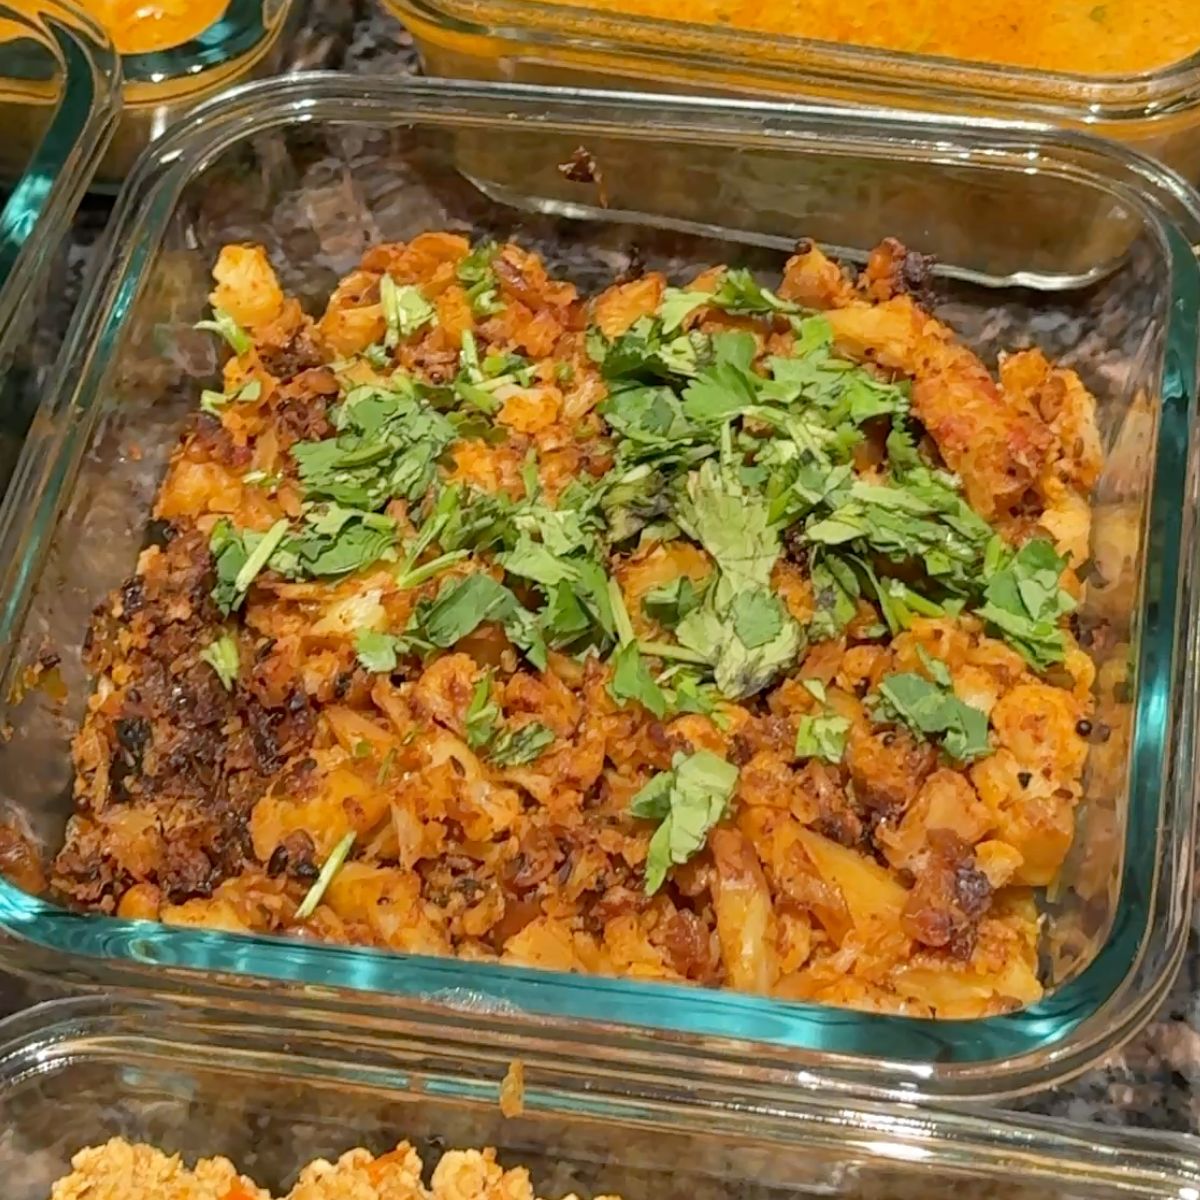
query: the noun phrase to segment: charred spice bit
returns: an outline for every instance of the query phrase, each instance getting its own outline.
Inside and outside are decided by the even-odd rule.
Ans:
[[[603,175],[593,154],[584,147],[579,145],[572,153],[571,157],[565,162],[558,164],[557,169],[563,178],[573,183],[590,183],[596,185],[599,204],[603,208],[608,208],[608,198]]]

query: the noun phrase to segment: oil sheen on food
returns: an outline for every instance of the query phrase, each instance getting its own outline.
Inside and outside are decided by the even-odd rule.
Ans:
[[[566,0],[572,4],[646,16],[711,24],[793,38],[810,38],[912,53],[1084,75],[1126,74],[1157,69],[1179,61],[1200,50],[1200,0],[988,0],[910,0],[902,5],[886,0],[848,5],[837,0],[761,3],[756,0],[696,0],[684,10],[663,0]]]

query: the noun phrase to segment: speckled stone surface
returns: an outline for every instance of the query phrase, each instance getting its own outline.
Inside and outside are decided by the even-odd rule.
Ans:
[[[1022,1109],[1075,1120],[1183,1132],[1200,1131],[1200,923],[1200,907],[1194,914],[1188,957],[1167,1003],[1142,1033],[1108,1061],[1068,1085],[1019,1102]],[[369,0],[358,0],[351,22],[344,0],[315,0],[312,18],[293,57],[300,66],[326,65],[357,73],[415,71],[418,65],[411,39],[401,25]],[[110,207],[106,199],[93,197],[86,200],[76,221],[71,243],[65,248],[65,286],[56,292],[50,314],[38,335],[39,357],[44,365],[51,359]],[[16,987],[0,981],[0,1009],[19,1001]]]

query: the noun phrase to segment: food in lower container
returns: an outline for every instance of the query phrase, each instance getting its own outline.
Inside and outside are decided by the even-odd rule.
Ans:
[[[773,292],[747,271],[716,266],[677,288],[655,272],[620,281],[586,300],[521,247],[434,233],[370,250],[315,319],[284,294],[263,250],[228,245],[216,263],[211,327],[232,347],[221,390],[206,391],[169,467],[137,573],[98,608],[87,651],[99,682],[74,746],[77,808],[53,871],[56,890],[82,908],[228,931],[275,933],[552,968],[692,982],[916,1015],[968,1018],[1016,1008],[1039,998],[1036,889],[1052,883],[1070,845],[1086,754],[1094,667],[1070,632],[1089,549],[1089,493],[1102,465],[1092,399],[1075,376],[1031,349],[1001,357],[999,378],[912,298],[925,264],[893,242],[880,247],[857,279],[805,243]]]
[[[1128,75],[1170,66],[1200,51],[1199,10],[1195,0],[1166,0],[1149,6],[1137,0],[1062,0],[1050,5],[1033,0],[923,0],[901,6],[886,0],[852,7],[829,0],[809,0],[805,4],[755,3],[744,0],[701,0],[683,13],[689,23],[762,33],[789,39],[801,38],[982,63],[1007,65],[1082,76]],[[592,8],[668,21],[679,20],[682,10],[663,0],[558,0],[566,7]]]
[[[317,1159],[302,1168],[295,1184],[282,1200],[535,1200],[529,1173],[523,1166],[506,1169],[496,1161],[495,1149],[446,1151],[433,1167],[426,1187],[422,1158],[408,1142],[401,1142],[395,1149],[378,1156],[361,1147],[345,1152],[335,1163]],[[155,1147],[115,1138],[101,1146],[85,1148],[72,1158],[73,1173],[55,1183],[50,1200],[201,1200],[271,1200],[271,1194],[243,1175],[224,1157],[200,1159],[192,1169],[185,1167],[179,1155],[168,1155]],[[600,1197],[596,1200],[620,1200],[616,1197]]]

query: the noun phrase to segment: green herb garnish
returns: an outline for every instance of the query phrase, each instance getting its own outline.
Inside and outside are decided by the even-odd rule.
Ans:
[[[687,756],[677,754],[671,770],[658,773],[631,799],[630,812],[634,817],[661,822],[650,841],[645,870],[645,892],[652,895],[660,889],[671,866],[685,863],[705,845],[709,832],[724,815],[737,783],[739,769],[708,751],[702,750]]]
[[[237,642],[228,630],[200,651],[200,659],[210,665],[216,673],[222,685],[227,691],[232,690],[238,676],[240,664]]]
[[[212,319],[200,320],[192,328],[218,333],[224,339],[236,355],[240,356],[248,351],[253,344],[251,338],[234,318],[223,309],[214,306]]]
[[[424,325],[436,321],[436,310],[415,285],[398,286],[390,275],[383,274],[379,284],[381,305],[387,329],[384,344],[387,350],[393,349],[401,339],[411,335]]]
[[[951,759],[966,763],[992,753],[988,737],[988,717],[984,712],[959,700],[951,688],[949,671],[939,660],[925,659],[926,666],[935,677],[933,681],[915,673],[898,673],[885,677],[879,685],[878,698],[871,716],[879,723],[901,723],[919,737],[939,745]]]
[[[336,845],[323,865],[317,879],[307,893],[296,912],[296,920],[307,920],[312,916],[337,872],[345,861],[357,836],[354,831],[349,831]]]
[[[555,735],[547,726],[535,721],[516,728],[503,729],[495,738],[488,754],[489,760],[497,766],[508,767],[527,765],[540,757],[555,742]]]

